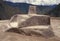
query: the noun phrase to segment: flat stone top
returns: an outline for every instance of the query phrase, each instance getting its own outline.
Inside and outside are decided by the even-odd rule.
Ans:
[[[43,15],[31,14],[17,14],[17,16],[40,16],[51,17],[47,15]]]

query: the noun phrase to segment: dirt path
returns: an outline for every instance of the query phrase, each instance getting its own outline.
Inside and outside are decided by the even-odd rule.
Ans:
[[[40,37],[32,36],[28,36],[22,35],[15,33],[10,33],[4,32],[6,33],[1,33],[0,36],[0,41],[60,41],[60,40],[56,39],[55,37],[49,38]]]
[[[54,34],[58,37],[60,37],[60,18],[54,18],[52,19],[51,20],[51,24]]]

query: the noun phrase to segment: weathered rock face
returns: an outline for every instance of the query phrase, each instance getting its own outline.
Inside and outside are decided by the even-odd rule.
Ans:
[[[31,15],[33,14],[29,15],[22,15],[16,14],[18,15],[14,15],[11,19],[10,22],[11,24],[9,25],[12,25],[17,23],[18,27],[24,27],[31,26],[44,25],[50,25],[50,17],[45,15],[33,15],[35,14]],[[15,24],[15,26],[16,26],[16,25]]]
[[[22,27],[32,26],[41,25],[50,25],[50,18],[45,16],[34,16],[30,18],[23,22],[18,26]]]

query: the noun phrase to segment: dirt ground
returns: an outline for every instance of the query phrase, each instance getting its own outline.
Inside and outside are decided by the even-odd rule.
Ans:
[[[0,32],[0,41],[60,41],[60,38],[59,38],[56,36],[48,38],[41,36],[30,36],[22,35],[17,33],[7,32]],[[53,29],[54,31],[55,29],[54,33],[56,30],[57,25],[59,28],[60,24],[60,19],[58,18],[51,18],[51,25]],[[60,35],[59,32],[58,35]],[[1,26],[0,29],[1,31]]]

